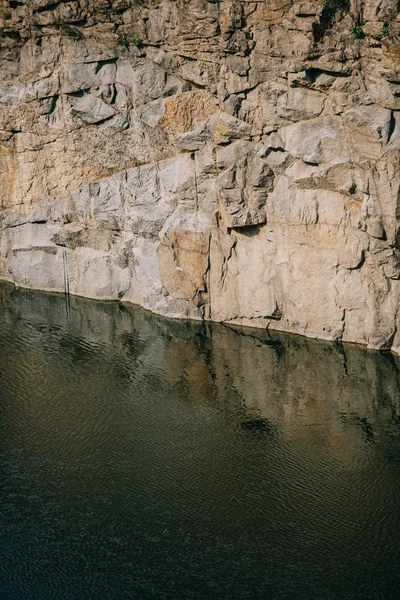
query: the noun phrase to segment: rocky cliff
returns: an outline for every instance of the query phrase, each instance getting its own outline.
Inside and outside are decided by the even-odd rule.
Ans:
[[[55,0],[0,1],[0,277],[21,286],[135,303],[164,315],[231,322],[295,332],[323,339],[362,342],[373,348],[400,348],[400,8],[398,0],[317,0],[305,2],[289,0],[76,0],[67,2]]]

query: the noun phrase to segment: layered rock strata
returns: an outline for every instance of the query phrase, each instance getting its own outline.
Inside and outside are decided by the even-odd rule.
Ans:
[[[162,315],[227,322],[291,331],[322,339],[361,342],[373,348],[400,350],[400,78],[400,18],[398,0],[316,0],[312,2],[224,0],[208,2],[201,0],[32,0],[0,2],[0,277],[21,286],[135,303]]]

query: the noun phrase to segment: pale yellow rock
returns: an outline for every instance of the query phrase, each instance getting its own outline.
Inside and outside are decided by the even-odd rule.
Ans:
[[[218,105],[214,96],[205,90],[198,90],[200,91],[186,92],[167,99],[164,106],[164,113],[158,120],[158,125],[165,131],[173,135],[187,132],[194,128],[196,123],[205,119],[218,111]]]
[[[203,295],[207,292],[206,281],[206,273],[208,268],[209,232],[196,232],[188,230],[174,229],[161,239],[158,249],[161,282],[171,296],[177,299],[184,299],[194,304],[204,299]]]

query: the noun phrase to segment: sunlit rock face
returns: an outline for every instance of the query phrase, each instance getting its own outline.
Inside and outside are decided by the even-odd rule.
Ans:
[[[400,348],[399,322],[400,274],[400,19],[398,0],[318,0],[314,2],[221,0],[216,2],[173,0],[78,0],[70,2],[35,0],[29,3],[0,1],[0,277],[21,286],[134,303],[167,316],[230,322],[296,332],[317,338],[361,342],[373,348]]]

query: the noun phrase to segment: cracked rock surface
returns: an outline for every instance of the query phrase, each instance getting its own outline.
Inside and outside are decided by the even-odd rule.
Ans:
[[[295,332],[320,339],[360,342],[376,349],[400,350],[400,17],[398,0],[316,0],[308,3],[289,0],[70,0],[0,1],[0,277],[21,286],[134,303],[160,314],[181,318],[206,319]]]

